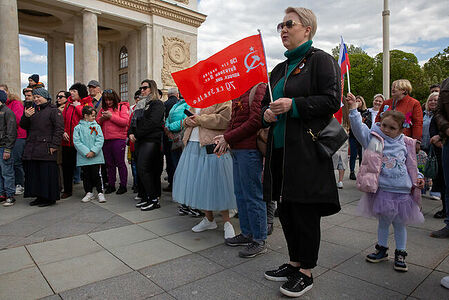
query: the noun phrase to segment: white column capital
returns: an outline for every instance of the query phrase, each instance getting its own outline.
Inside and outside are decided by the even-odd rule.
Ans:
[[[83,14],[88,13],[92,13],[98,15],[102,14],[101,13],[100,11],[89,8],[86,8],[81,11],[82,13]]]

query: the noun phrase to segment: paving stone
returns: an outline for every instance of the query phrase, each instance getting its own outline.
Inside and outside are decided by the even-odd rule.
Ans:
[[[278,296],[278,290],[270,289],[241,275],[230,270],[225,270],[225,271],[215,274],[186,285],[169,292],[173,296],[177,299],[248,299],[272,299]]]
[[[339,225],[340,226],[342,227],[354,229],[359,231],[363,231],[375,234],[377,234],[378,222],[378,220],[373,218],[361,217],[356,217],[352,219]],[[390,233],[392,233],[392,228],[390,228]]]
[[[118,214],[128,220],[134,223],[139,223],[154,220],[160,219],[168,217],[173,216],[173,214],[160,209],[158,209],[151,211],[142,211],[139,209],[135,208],[135,210],[122,213]]]
[[[25,238],[19,238],[12,243],[8,245],[8,248],[12,248],[16,247],[29,245],[37,243],[40,243],[45,241],[45,237],[42,237],[34,236],[33,235]]]
[[[436,209],[434,208],[439,208],[443,205],[442,204],[441,200],[435,201],[437,200],[431,200],[427,198],[423,197],[422,198],[422,203],[421,201],[422,208],[422,212],[424,213],[428,213],[434,210]]]
[[[136,270],[145,267],[190,254],[191,252],[172,243],[162,238],[157,238],[116,248],[110,250],[113,254],[132,268]]]
[[[47,241],[80,235],[88,233],[99,225],[95,223],[85,223],[77,221],[76,218],[70,218],[51,225],[43,229],[33,233],[32,237],[43,237]]]
[[[91,232],[96,232],[110,229],[115,228],[121,227],[129,225],[132,225],[133,223],[126,219],[120,216],[116,215],[114,216],[105,222],[94,228]]]
[[[97,252],[104,249],[86,235],[81,235],[83,236],[79,236],[56,240],[27,246],[27,248],[37,264],[44,264],[58,261],[71,258],[85,255],[91,253]]]
[[[72,300],[83,299],[94,299],[101,300],[106,299],[110,300],[133,299],[146,299],[148,298],[164,292],[162,289],[139,273],[135,271],[115,277],[96,282],[66,291],[60,293],[62,299],[67,300],[74,299]]]
[[[341,213],[354,216],[359,216],[359,213],[357,211],[357,203],[349,203],[351,204],[342,205],[342,207],[340,213]]]
[[[2,235],[0,237],[0,250],[3,249],[5,249],[10,245],[22,239],[22,238],[16,236],[12,236]]]
[[[358,255],[341,264],[334,269],[337,271],[370,282],[401,293],[408,296],[416,287],[420,283],[430,274],[432,270],[408,263],[408,272],[403,273],[395,271],[393,268],[394,262],[394,258],[384,262],[374,264],[365,261],[365,255]]]
[[[282,230],[282,228],[276,228],[271,235],[267,237],[267,246],[269,249],[276,250],[287,247],[287,245],[284,234]]]
[[[63,291],[71,289],[101,280],[133,271],[115,257],[106,251],[100,251],[89,254],[51,263],[40,265],[40,269],[52,287],[55,292],[59,293]]]
[[[34,267],[35,265],[29,254],[24,247],[19,247],[17,248],[13,248],[0,251],[0,275],[11,272],[15,272],[25,268]]]
[[[440,284],[442,278],[449,275],[448,273],[438,272],[440,271],[434,271],[423,281],[411,295],[412,296],[418,299],[448,299],[449,291]]]
[[[32,268],[23,269],[16,272],[0,275],[0,299],[5,300],[12,299],[10,300],[25,299],[36,299],[54,294],[37,267],[30,267]]]
[[[169,217],[161,219],[141,223],[138,225],[155,233],[160,236],[165,236],[170,234],[177,233],[183,231],[189,230],[198,223],[199,219],[186,216],[175,216],[173,217]]]
[[[192,254],[153,266],[142,269],[140,272],[163,289],[167,291],[174,289],[180,286],[197,280],[206,277],[225,269],[221,266],[204,257],[197,254]]]
[[[360,252],[360,250],[339,245],[331,243],[325,241],[321,241],[320,246],[318,260],[317,264],[324,267],[329,268],[333,268],[338,265],[342,263],[355,255]]]
[[[107,221],[114,216],[116,215],[104,208],[95,205],[90,203],[86,203],[86,206],[88,206],[72,216],[71,220],[82,223],[103,223]]]
[[[175,298],[169,294],[167,293],[162,293],[164,294],[160,294],[150,298],[148,299],[155,300],[173,300],[177,299]]]
[[[430,235],[430,231],[438,230],[444,227],[445,225],[443,221],[445,219],[439,219],[433,218],[434,211],[430,213],[424,215],[425,219],[425,223],[407,225],[410,227],[417,228],[421,229],[428,230]]]
[[[446,256],[442,262],[436,267],[436,271],[437,270],[444,272],[449,273],[449,256]]]
[[[59,300],[63,299],[58,295],[60,294],[56,294],[42,298],[38,299],[41,300]]]
[[[406,296],[394,291],[373,284],[353,277],[330,270],[314,280],[314,286],[308,293],[301,297],[301,299],[347,299],[354,300],[352,299],[369,300],[390,299],[395,300],[400,299],[404,299]]]
[[[327,217],[322,217],[321,220],[322,220],[335,225],[339,225],[348,221],[355,218],[354,216],[350,215],[344,214],[340,212],[340,213],[335,214]]]
[[[242,258],[238,256],[238,252],[242,247],[234,247],[226,246],[223,242],[223,244],[207,249],[203,250],[197,253],[203,256],[226,268],[229,268],[240,264],[244,262],[248,262],[246,258]]]
[[[190,230],[166,236],[164,238],[180,246],[193,252],[200,251],[220,244],[224,243],[223,231],[219,228],[215,230],[208,230],[198,233],[193,232]]]
[[[341,245],[351,247],[358,249],[363,250],[375,244],[377,240],[377,234],[368,233],[348,228],[344,228],[339,226],[336,226],[329,229],[322,233],[321,238],[322,240]]]
[[[45,228],[46,224],[39,223],[39,222],[31,223],[26,220],[21,220],[24,218],[17,220],[0,226],[0,233],[3,235],[13,236],[20,237],[26,237],[44,228]]]
[[[429,236],[429,231],[410,227],[407,227],[407,253],[408,251],[407,261],[421,266],[433,269],[445,259],[449,254],[448,239],[437,239]],[[390,235],[389,241],[390,249],[395,249],[394,236]]]
[[[131,225],[122,227],[89,234],[90,237],[92,238],[105,248],[109,249],[127,245],[146,240],[152,239],[157,237],[157,235],[137,225]]]

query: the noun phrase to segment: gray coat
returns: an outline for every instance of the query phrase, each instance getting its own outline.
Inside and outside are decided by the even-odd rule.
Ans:
[[[17,136],[17,127],[15,113],[4,104],[1,104],[0,109],[0,148],[4,148],[11,151],[14,146]]]

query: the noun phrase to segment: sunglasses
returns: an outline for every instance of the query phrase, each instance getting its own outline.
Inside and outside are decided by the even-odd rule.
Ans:
[[[65,96],[63,95],[58,95],[57,97],[58,99],[65,98]]]
[[[113,93],[112,89],[107,89],[103,91],[103,93],[107,93],[112,94]]]
[[[301,23],[291,20],[287,20],[289,21],[279,23],[277,26],[277,32],[280,33],[284,27],[284,26],[288,28],[289,29],[291,29],[294,25],[298,25]]]
[[[145,90],[149,88],[148,86],[142,86],[138,89],[143,90]]]

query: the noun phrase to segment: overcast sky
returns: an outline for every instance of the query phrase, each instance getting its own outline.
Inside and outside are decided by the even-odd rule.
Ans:
[[[330,53],[331,49],[340,43],[340,35],[344,37],[345,43],[360,46],[372,57],[382,51],[382,20],[383,0],[312,0],[296,1],[274,0],[243,1],[239,0],[201,0],[198,7],[199,11],[207,15],[207,19],[199,29],[198,42],[198,60],[204,59],[218,51],[246,36],[257,34],[257,28],[262,30],[270,70],[279,62],[285,59],[283,55],[285,51],[275,27],[284,18],[284,11],[287,6],[302,6],[313,10],[317,17],[318,28],[312,44]],[[414,53],[422,64],[440,51],[449,46],[449,0],[390,0],[390,49],[397,49]]]
[[[313,40],[315,46],[328,52],[340,42],[340,34],[347,44],[352,44],[362,47],[369,55],[374,56],[382,51],[382,20],[383,0],[361,0],[357,1],[345,0],[306,0],[302,1],[268,0],[249,1],[235,0],[200,0],[197,9],[208,17],[199,29],[198,38],[198,59],[202,60],[240,39],[257,33],[257,29],[261,29],[263,36],[268,59],[268,66],[270,71],[276,64],[284,59],[283,54],[285,50],[276,31],[276,25],[283,20],[284,11],[287,6],[302,6],[312,9],[317,16],[318,24],[317,32]],[[390,48],[415,53],[421,65],[431,57],[449,46],[449,0],[390,0]],[[22,87],[27,85],[27,78],[33,73],[41,74],[41,81],[47,83],[47,49],[46,42],[42,39],[20,35]],[[66,43],[67,61],[67,84],[71,85],[73,81],[73,45]]]

